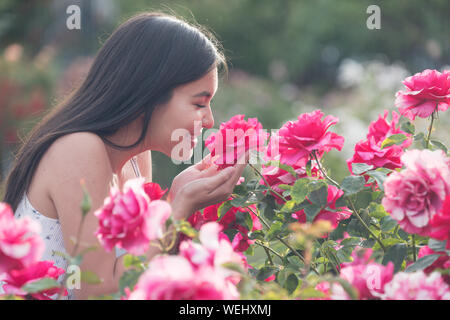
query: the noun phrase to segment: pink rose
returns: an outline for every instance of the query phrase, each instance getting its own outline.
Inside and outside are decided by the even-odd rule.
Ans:
[[[200,243],[196,243],[190,240],[184,241],[180,244],[180,252],[178,256],[158,256],[150,262],[148,270],[142,275],[133,291],[129,294],[129,299],[164,300],[180,300],[184,299],[195,300],[210,300],[237,299],[239,295],[235,285],[240,280],[235,272],[222,266],[227,262],[233,262],[237,264],[242,264],[242,259],[240,255],[234,252],[229,241],[220,237],[221,226],[213,221],[202,226],[199,233]]]
[[[402,146],[394,145],[381,149],[381,143],[376,145],[374,138],[370,138],[359,142],[355,145],[355,152],[352,158],[347,161],[349,171],[353,173],[352,168],[352,163],[364,163],[370,165],[372,165],[374,169],[384,167],[384,168],[393,169],[400,168],[402,167],[401,158],[403,151]]]
[[[20,269],[29,266],[38,261],[41,257],[45,248],[44,242],[39,236],[41,229],[40,224],[28,217],[19,219],[15,219],[12,211],[9,205],[5,203],[0,203],[0,275],[13,269]]]
[[[435,214],[441,210],[444,201],[446,197],[450,192],[450,162],[441,150],[434,151],[426,150],[411,150],[405,152],[401,159],[407,168],[399,172],[394,172],[384,181],[385,195],[382,201],[384,207],[406,232],[428,236],[431,229],[430,221]]]
[[[218,132],[210,135],[205,142],[205,146],[211,151],[211,157],[218,156],[218,159],[214,162],[220,170],[233,165],[245,154],[246,151],[253,150],[263,151],[268,135],[263,129],[262,125],[258,122],[257,118],[249,118],[246,122],[244,119],[245,115],[236,115],[226,122],[221,124]]]
[[[236,214],[239,212],[249,212],[253,226],[251,231],[259,230],[263,229],[261,223],[256,215],[248,208],[232,207],[224,214],[220,220],[218,220],[218,209],[224,202],[209,206],[203,209],[203,214],[199,211],[190,216],[188,220],[194,228],[199,229],[204,223],[208,222],[217,221],[222,226],[224,230],[231,229],[235,229],[239,231],[234,237],[232,241],[235,250],[241,252],[246,251],[248,248],[254,241],[249,239],[248,236],[249,231],[245,227],[238,224],[236,220]],[[253,205],[249,207],[256,212],[256,207]]]
[[[385,109],[383,116],[380,115],[377,121],[372,122],[369,126],[369,131],[365,140],[359,141],[355,146],[355,152],[352,158],[347,161],[349,170],[353,175],[352,166],[353,163],[364,163],[373,166],[373,169],[384,167],[390,169],[402,168],[401,157],[404,149],[410,146],[412,142],[411,134],[409,134],[400,129],[398,125],[399,115],[394,110],[392,113],[392,121],[388,123],[387,118],[389,111]],[[405,134],[408,138],[400,145],[393,145],[382,149],[381,146],[384,140],[388,137],[397,134]]]
[[[225,276],[233,275],[234,274],[227,269],[222,268],[222,264],[226,262],[233,262],[237,264],[243,263],[242,256],[238,253],[234,252],[234,249],[227,237],[222,235],[221,231],[223,227],[215,222],[208,222],[202,226],[199,233],[200,243],[196,243],[191,240],[188,240],[181,243],[179,249],[179,254],[188,259],[195,268],[207,264],[215,268]]]
[[[340,283],[335,283],[337,282],[332,283],[325,281],[316,285],[315,290],[321,292],[323,296],[321,297],[311,298],[308,300],[350,300],[350,297],[344,289]]]
[[[410,146],[412,142],[411,135],[407,133],[400,129],[399,122],[400,115],[394,111],[392,111],[392,119],[390,123],[387,119],[388,114],[389,116],[389,111],[385,109],[383,115],[379,115],[378,120],[370,123],[367,137],[368,139],[372,137],[375,143],[380,145],[386,138],[392,135],[400,134],[404,134],[409,137],[409,138],[402,143],[401,146],[404,149]]]
[[[446,70],[441,74],[439,71],[427,69],[420,73],[417,73],[413,76],[407,78],[402,82],[406,87],[406,91],[400,91],[396,93],[395,105],[399,108],[400,113],[411,120],[414,120],[416,116],[423,118],[427,118],[435,111],[444,111],[448,109],[450,102],[450,71]]]
[[[372,262],[365,264],[352,264],[341,269],[340,273],[340,277],[346,280],[358,291],[359,300],[372,299],[378,299],[382,293],[383,295],[383,288],[385,284],[392,280],[394,268],[393,262],[389,262],[387,266]]]
[[[16,295],[18,296],[25,297],[29,294],[21,288],[25,285],[46,278],[50,278],[56,280],[63,274],[65,273],[64,269],[56,267],[52,261],[39,261],[23,269],[15,270],[10,270],[2,280],[6,283],[2,287],[6,294]],[[30,294],[34,298],[40,300],[51,300],[51,296],[59,293],[60,289],[58,287],[35,293]],[[64,294],[67,295],[67,290]]]
[[[151,182],[147,182],[149,183],[145,183],[143,187],[145,192],[152,201],[155,200],[160,200],[167,191],[167,189],[163,190],[162,189],[159,184]]]
[[[278,167],[272,166],[262,166],[262,174],[271,188],[277,192],[282,195],[285,190],[279,188],[279,184],[294,185],[298,178],[299,179],[308,177],[305,167],[299,166],[294,164],[292,167],[297,175],[297,179],[293,175],[289,172],[282,169]],[[321,178],[321,173],[318,168],[315,162],[313,161],[311,171],[311,176],[317,178]],[[279,204],[283,204],[284,202],[281,198],[271,193],[270,194],[275,197],[275,199]],[[266,184],[262,178],[259,183],[263,185]],[[288,196],[284,198],[289,201],[292,197]]]
[[[327,152],[334,148],[340,150],[343,148],[344,138],[332,132],[327,132],[328,128],[337,123],[338,119],[332,116],[327,116],[322,120],[323,114],[320,110],[316,110],[310,113],[306,113],[299,115],[297,121],[289,121],[282,126],[278,132],[279,142],[280,162],[285,164],[292,165],[296,164],[304,167],[309,159],[314,159],[309,155],[316,150],[318,158],[322,156],[324,152]]]
[[[439,258],[430,266],[424,269],[424,271],[427,275],[431,273],[437,269],[443,269],[445,270],[450,268],[450,257],[445,253],[447,252],[436,252],[427,246],[423,246],[419,251],[418,254],[418,258],[421,258],[428,255],[435,254],[440,254]],[[450,274],[444,274],[446,275],[442,275],[444,280],[448,284],[450,284]]]
[[[196,271],[186,258],[179,256],[158,256],[151,261],[148,269],[140,278],[134,289],[130,294],[128,298],[131,300],[214,300],[237,299],[238,295],[237,291],[233,284],[216,274],[213,267],[206,265]]]
[[[350,218],[352,212],[346,207],[337,207],[336,202],[344,193],[343,191],[334,186],[330,185],[328,187],[327,203],[327,207],[333,210],[339,209],[339,211],[331,211],[326,208],[321,210],[316,216],[313,221],[324,220],[330,221],[334,230],[337,227],[340,221]],[[303,209],[293,214],[293,217],[297,219],[301,223],[306,223],[306,214]]]
[[[431,226],[430,237],[443,241],[446,241],[446,249],[450,251],[450,195],[447,195],[446,197],[441,211],[434,215],[431,220]]]
[[[381,298],[384,300],[450,300],[450,288],[443,280],[441,276],[438,272],[434,272],[427,276],[423,271],[419,271],[412,273],[400,272],[396,274],[391,282],[387,283],[384,287],[384,293]]]
[[[162,237],[163,230],[165,222],[170,215],[171,209],[169,204],[162,200],[158,200],[150,202],[150,200],[144,189],[143,178],[129,179],[125,184],[123,193],[113,187],[110,192],[110,196],[105,199],[103,207],[99,209],[93,214],[99,218],[99,227],[95,233],[103,247],[110,252],[114,246],[128,250],[132,254],[137,255],[144,254],[147,250],[149,246],[149,242]]]

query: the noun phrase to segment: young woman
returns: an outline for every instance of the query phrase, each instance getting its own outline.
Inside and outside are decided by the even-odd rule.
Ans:
[[[203,128],[211,128],[214,123],[211,107],[211,100],[217,90],[219,69],[226,67],[224,58],[211,35],[174,17],[159,13],[145,13],[134,17],[122,24],[109,38],[98,53],[84,82],[64,103],[52,110],[30,134],[20,150],[6,183],[5,201],[11,205],[17,216],[29,216],[41,222],[43,238],[46,244],[46,250],[42,259],[55,261],[56,265],[63,268],[68,267],[66,261],[54,254],[54,250],[71,253],[75,243],[70,240],[75,237],[81,217],[80,206],[82,195],[80,180],[84,179],[88,191],[92,199],[92,209],[86,218],[81,236],[82,247],[98,244],[94,234],[98,223],[93,211],[101,206],[109,193],[110,186],[116,184],[120,187],[124,181],[139,174],[139,169],[147,180],[151,180],[151,150],[159,151],[171,157],[173,147],[180,142],[171,140],[173,130],[184,129],[190,133],[191,150],[196,143],[195,136],[200,134],[193,124],[200,123]],[[230,195],[246,164],[239,164],[219,172],[207,158],[187,169],[174,179],[169,195],[174,219],[184,219],[197,210],[224,200]],[[101,285],[82,284],[80,289],[70,293],[70,298],[83,298],[117,292],[119,279],[122,272],[122,264],[118,255],[99,249],[85,254],[81,268],[95,272],[104,280]],[[149,258],[158,252],[155,248],[148,252]]]

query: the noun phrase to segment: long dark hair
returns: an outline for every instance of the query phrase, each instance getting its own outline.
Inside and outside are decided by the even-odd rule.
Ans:
[[[144,139],[152,113],[156,105],[167,102],[171,98],[173,89],[178,86],[199,79],[215,67],[221,72],[227,70],[226,63],[218,42],[212,33],[197,25],[191,24],[179,18],[159,12],[138,14],[120,25],[107,40],[99,51],[85,79],[69,98],[51,111],[30,133],[17,153],[12,169],[6,180],[6,191],[4,199],[15,211],[23,195],[27,190],[36,169],[43,155],[55,140],[67,134],[78,132],[91,132],[97,134],[106,144],[119,149],[128,149],[137,146]],[[141,134],[136,142],[128,146],[116,145],[104,137],[114,134],[119,128],[130,123],[143,114],[143,125]]]

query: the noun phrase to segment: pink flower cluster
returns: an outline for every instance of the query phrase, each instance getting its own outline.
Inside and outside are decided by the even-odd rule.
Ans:
[[[238,231],[232,240],[232,245],[236,252],[245,252],[254,241],[249,239],[248,234],[250,231],[261,230],[262,226],[258,218],[249,208],[233,207],[226,212],[220,220],[218,217],[218,209],[224,202],[209,206],[203,209],[203,213],[199,211],[190,216],[188,220],[194,228],[198,229],[206,223],[209,222],[218,222],[223,228],[223,230],[234,229]],[[249,214],[252,220],[252,230],[248,230],[236,221],[236,216],[238,212],[245,212]],[[254,212],[256,208],[253,204],[251,207]]]
[[[116,246],[124,249],[135,255],[143,254],[149,249],[150,241],[162,238],[166,220],[171,216],[171,207],[166,201],[160,200],[156,200],[164,193],[159,187],[154,184],[144,184],[144,178],[129,179],[125,184],[123,193],[116,188],[111,188],[110,192],[110,196],[105,199],[103,207],[96,210],[94,214],[99,218],[99,226],[95,234],[102,245],[107,251],[110,251]]]
[[[411,135],[401,130],[398,125],[399,116],[394,110],[392,113],[392,118],[391,122],[386,121],[389,113],[386,109],[382,117],[381,114],[377,121],[372,122],[369,127],[369,131],[365,140],[359,141],[355,146],[355,152],[352,158],[347,160],[349,171],[353,173],[352,168],[352,163],[364,163],[368,165],[372,165],[374,169],[383,167],[390,169],[402,168],[401,157],[404,149],[408,147],[412,142]],[[387,147],[381,148],[383,141],[388,137],[397,134],[405,134],[408,138],[400,145],[394,145]]]
[[[218,235],[222,227],[213,221],[202,226],[199,233],[200,243],[195,243],[190,240],[181,242],[179,256],[157,256],[150,262],[149,267],[140,278],[133,291],[127,295],[129,300],[208,300],[239,299],[239,294],[236,287],[239,277],[237,273],[224,267],[224,263],[242,264],[241,256],[234,252],[230,242]]]
[[[372,253],[372,249],[357,249],[352,254],[354,260],[350,263],[343,263],[341,266],[340,277],[352,285],[357,292],[359,300],[375,299],[379,299],[384,292],[384,286],[393,279],[394,265],[390,261],[387,266],[385,266],[375,262],[370,258]],[[341,285],[337,283],[332,284],[325,282],[316,286],[316,290],[321,291],[324,295],[324,299],[341,300],[347,300],[350,298]]]
[[[413,233],[425,236],[429,236],[432,229],[430,223],[434,216],[440,212],[447,196],[450,195],[450,161],[441,150],[434,151],[426,150],[412,150],[405,152],[401,159],[406,168],[399,172],[393,172],[384,182],[385,196],[382,201],[384,207],[406,232]],[[448,226],[444,230],[444,238],[446,229],[448,237]]]
[[[406,90],[397,92],[395,104],[398,108],[400,113],[411,120],[414,120],[416,116],[423,118],[427,118],[434,112],[447,110],[450,104],[450,71],[446,70],[442,72],[427,69],[423,71],[405,79],[402,83],[406,86]]]
[[[20,219],[15,219],[12,211],[9,205],[4,203],[0,203],[0,281],[4,282],[2,288],[6,294],[24,297],[28,296],[28,293],[22,290],[23,286],[44,278],[51,278],[56,280],[66,271],[55,266],[53,261],[38,261],[41,259],[45,246],[43,241],[39,235],[41,229],[40,224],[27,217]],[[53,295],[59,292],[59,288],[53,288],[43,291],[30,294],[33,298],[41,300],[48,299]]]
[[[243,114],[234,116],[228,121],[221,124],[218,132],[210,135],[205,142],[205,146],[211,151],[211,157],[219,156],[215,161],[215,163],[220,170],[233,165],[248,151],[251,150],[263,151],[268,137],[268,133],[264,131],[262,125],[258,122],[257,118],[250,118],[246,121]]]
[[[278,132],[280,160],[282,164],[305,166],[310,159],[314,159],[311,154],[314,150],[319,158],[326,152],[335,149],[341,150],[344,143],[344,138],[332,132],[327,132],[330,127],[338,122],[339,119],[330,115],[321,120],[324,115],[321,110],[316,110],[310,113],[306,113],[299,115],[297,121],[289,121],[282,126]]]
[[[434,272],[427,276],[423,271],[419,271],[412,273],[400,272],[396,274],[392,280],[384,286],[384,293],[381,298],[384,300],[450,300],[450,288],[444,281],[439,272]]]

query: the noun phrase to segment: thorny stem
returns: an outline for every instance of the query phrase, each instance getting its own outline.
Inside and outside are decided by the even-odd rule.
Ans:
[[[262,174],[260,173],[258,169],[257,169],[251,164],[248,165],[256,172],[254,173],[256,173],[263,179],[264,183],[269,189],[269,191],[280,198],[285,202],[289,201],[283,196],[273,189]]]
[[[384,252],[386,252],[386,249],[379,238],[376,236],[363,220],[354,206],[353,202],[347,196],[347,199],[350,205],[352,210],[355,214],[357,218],[360,222],[374,238],[380,245]],[[315,150],[312,153],[312,154],[317,164],[319,169],[325,178],[328,180],[334,185],[340,189],[342,189],[339,183],[338,183],[328,176],[325,171],[321,165],[319,160],[317,157]]]
[[[292,253],[299,257],[302,262],[306,263],[304,257],[288,244],[285,240],[278,236],[276,236],[276,239],[280,241],[283,244],[289,249],[293,252]],[[270,225],[262,218],[260,214],[255,212],[251,207],[246,207],[253,213],[261,220],[266,227],[270,229]],[[311,269],[318,275],[320,275],[318,271],[314,268],[316,267],[311,266]]]
[[[426,147],[428,150],[429,146],[431,135],[432,130],[435,117],[435,115],[436,111],[433,111],[432,115],[431,113],[431,120],[430,124],[428,128],[428,132],[426,140]],[[436,109],[437,111],[437,107],[436,105]]]

